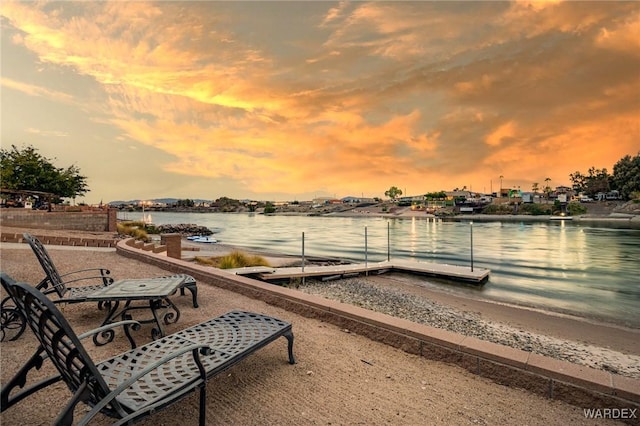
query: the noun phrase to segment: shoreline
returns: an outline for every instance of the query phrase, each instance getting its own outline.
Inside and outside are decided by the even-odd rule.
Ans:
[[[640,207],[632,210],[620,210],[616,211],[611,207],[601,210],[597,210],[574,216],[567,216],[567,220],[557,220],[556,216],[549,215],[511,214],[471,214],[437,215],[427,213],[423,210],[412,210],[410,206],[397,208],[392,212],[388,212],[377,206],[369,206],[365,207],[356,207],[328,212],[316,212],[308,210],[298,210],[280,211],[266,214],[270,216],[339,217],[355,218],[360,217],[373,217],[387,219],[411,219],[451,221],[506,222],[546,223],[553,222],[576,223],[591,226],[609,228],[617,228],[640,229]],[[226,213],[200,210],[171,211],[165,210],[149,210],[148,213],[178,213],[251,214],[247,211],[227,212]],[[261,215],[265,213],[250,213]]]
[[[422,282],[421,288],[426,292],[441,294],[445,297],[454,297],[516,309],[537,312],[552,316],[579,320],[599,325],[640,331],[640,321],[632,323],[601,316],[591,313],[580,313],[558,309],[550,309],[538,306],[532,303],[518,303],[488,296],[476,296],[472,293],[460,291],[460,288],[467,288],[469,284],[453,281],[441,283],[437,278],[404,273],[399,272],[387,272],[377,276],[381,277],[400,276],[404,275],[408,278],[403,281]],[[274,267],[285,267],[300,266],[301,260],[301,255],[285,254],[269,250],[261,250],[222,243],[210,244],[199,244],[183,239],[182,243],[183,247],[182,260],[193,260],[196,256],[207,257],[215,257],[224,256],[236,250],[252,255],[258,255],[264,258]],[[306,257],[306,266],[320,266],[332,262],[344,261],[344,259],[327,257],[317,258]],[[192,251],[194,247],[200,251]],[[370,279],[374,275],[369,275]]]
[[[618,213],[614,213],[606,215],[592,215],[588,214],[575,216],[567,216],[571,219],[561,220],[553,220],[551,215],[505,215],[463,214],[452,216],[438,216],[417,211],[410,211],[397,214],[357,213],[346,212],[326,214],[326,216],[341,217],[377,217],[391,219],[404,219],[437,220],[456,222],[472,221],[481,222],[515,222],[538,223],[561,222],[582,224],[606,228],[617,228],[640,229],[640,215],[635,215]],[[288,215],[298,215],[296,214],[285,214]]]
[[[303,212],[282,212],[267,215],[278,216],[329,217],[368,218],[373,217],[387,219],[403,219],[436,220],[451,222],[463,222],[468,221],[487,222],[563,223],[572,223],[585,224],[597,227],[608,228],[617,228],[640,229],[640,214],[614,213],[604,215],[588,214],[573,216],[567,216],[568,220],[554,220],[555,216],[545,215],[518,215],[462,214],[447,216],[439,216],[409,209],[396,213],[385,213],[365,210],[355,211],[351,210],[347,211],[322,214],[315,214]],[[46,233],[59,233],[105,235],[114,235],[109,232],[97,232],[66,230],[57,230],[37,229]],[[28,229],[12,226],[3,226],[2,229],[8,232],[17,232],[30,231]],[[246,212],[230,212],[226,213],[210,212],[192,212],[203,214],[249,214]],[[166,211],[158,211],[157,213],[174,213]],[[118,221],[130,221],[130,219],[118,219]]]

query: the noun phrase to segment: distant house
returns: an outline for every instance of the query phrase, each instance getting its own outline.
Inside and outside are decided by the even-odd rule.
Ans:
[[[344,203],[354,204],[362,202],[360,197],[346,196],[348,197],[344,197],[340,200]]]
[[[565,203],[574,198],[576,194],[574,190],[570,187],[564,186],[558,186],[552,194],[550,194],[550,198],[554,198],[560,202]]]
[[[321,206],[329,203],[332,198],[330,197],[319,197],[313,199],[312,202],[314,206]]]
[[[368,205],[375,204],[376,200],[372,198],[366,197],[360,197],[348,196],[341,199],[342,203],[347,204]]]
[[[151,209],[157,209],[166,208],[168,204],[165,202],[161,202],[153,200],[142,200],[137,203],[139,207]]]
[[[412,196],[406,196],[400,197],[399,196],[398,201],[403,202],[424,202],[425,200],[425,196],[423,195],[416,195]]]
[[[469,191],[449,191],[444,193],[446,194],[448,200],[452,200],[461,198],[468,199],[466,198],[471,198],[471,192]]]

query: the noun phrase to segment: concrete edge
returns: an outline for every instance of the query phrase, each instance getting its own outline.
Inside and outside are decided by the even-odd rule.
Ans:
[[[116,252],[120,255],[154,265],[171,272],[191,274],[196,280],[242,294],[307,317],[318,319],[416,355],[460,366],[471,372],[505,385],[519,387],[550,398],[560,400],[585,408],[597,407],[616,408],[640,408],[640,380],[627,377],[555,359],[439,329],[365,309],[237,275],[162,254],[145,251],[141,247],[128,245],[126,239],[116,244]]]

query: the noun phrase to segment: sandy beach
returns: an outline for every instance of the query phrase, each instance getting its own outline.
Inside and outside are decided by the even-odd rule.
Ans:
[[[201,308],[193,309],[189,297],[175,297],[182,316],[179,322],[168,326],[166,332],[172,332],[235,308],[249,309],[282,318],[292,323],[296,339],[294,350],[299,363],[292,366],[286,363],[285,340],[272,344],[209,383],[207,411],[211,424],[524,424],[599,424],[584,417],[583,408],[547,399],[520,389],[509,388],[472,374],[461,368],[414,356],[320,321],[307,318],[213,286],[199,285]],[[452,295],[423,287],[403,274],[358,279],[357,285],[338,281],[309,285],[299,290],[360,305],[375,310],[394,308],[397,300],[417,307],[413,314],[423,315],[426,306],[446,327],[451,318],[464,319],[463,323],[475,324],[487,338],[498,336],[509,342],[519,340],[543,348],[553,347],[567,360],[616,371],[620,374],[637,377],[640,354],[638,330],[634,330]],[[117,255],[113,249],[66,249],[50,246],[49,250],[61,272],[93,266],[108,267],[116,278],[140,278],[168,274],[162,269]],[[47,424],[71,394],[59,384],[52,391],[41,392],[2,413],[1,424]],[[26,245],[6,244],[1,247],[2,270],[17,279],[35,284],[44,276],[34,256]],[[1,376],[4,383],[34,349],[34,338],[28,332],[16,342],[3,342],[1,348]],[[198,399],[194,396],[147,420],[141,424],[195,424]],[[101,323],[102,313],[87,304],[64,305],[64,313],[79,332],[92,328]],[[103,347],[87,346],[97,361],[126,349],[126,340],[120,336],[113,343]],[[135,336],[142,342],[150,340],[149,329],[144,327]],[[291,258],[272,255],[270,261],[291,262]],[[381,297],[389,302],[382,307],[372,304]],[[349,295],[343,289],[355,287],[361,290]],[[232,247],[215,246],[215,251],[222,253]],[[100,418],[95,424],[110,424],[108,418]]]

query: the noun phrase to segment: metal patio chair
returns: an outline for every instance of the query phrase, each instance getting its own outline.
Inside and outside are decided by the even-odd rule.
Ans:
[[[0,391],[0,411],[4,411],[35,392],[62,380],[73,395],[53,423],[57,425],[73,425],[74,410],[80,401],[92,408],[79,420],[78,425],[85,425],[100,413],[115,419],[114,424],[131,424],[175,403],[192,392],[199,391],[199,425],[206,425],[206,386],[207,380],[241,361],[254,352],[282,336],[288,340],[289,363],[294,364],[291,324],[272,317],[250,312],[233,311],[95,364],[80,340],[93,332],[77,336],[56,305],[39,290],[27,284],[16,282],[6,274],[0,273],[0,282],[25,318],[40,345],[30,359]],[[51,361],[59,373],[20,391],[28,382],[30,371],[40,369],[46,360]],[[125,326],[135,322],[127,321]]]
[[[82,302],[87,295],[96,291],[105,286],[112,284],[115,280],[110,276],[110,270],[103,268],[93,268],[74,271],[61,275],[55,266],[47,250],[38,238],[27,233],[22,235],[32,249],[44,271],[47,276],[36,286],[46,294],[50,294],[55,291],[60,299],[70,303],[78,302]],[[197,297],[197,287],[196,280],[192,277],[186,274],[179,274],[184,279],[179,288],[182,296],[185,289],[190,291],[192,295],[192,301],[194,308],[198,308]],[[77,286],[69,286],[68,284],[87,280],[98,281],[99,284]]]

